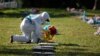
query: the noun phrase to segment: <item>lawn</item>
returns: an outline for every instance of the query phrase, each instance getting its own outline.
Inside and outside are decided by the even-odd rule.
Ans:
[[[56,13],[56,17],[51,17],[51,21],[52,25],[56,26],[60,35],[56,35],[55,38],[55,42],[59,43],[58,47],[57,45],[56,48],[56,56],[100,56],[100,36],[96,36],[92,34],[97,30],[95,29],[91,26],[87,24],[81,20],[80,21],[79,17],[72,16],[58,17],[57,17],[59,13]],[[28,44],[17,42],[16,42],[12,44],[10,42],[10,36],[14,34],[21,34],[19,27],[21,21],[21,17],[15,18],[17,17],[1,17],[0,20],[0,56],[33,56],[32,52],[32,48],[38,44],[32,43],[33,44]]]

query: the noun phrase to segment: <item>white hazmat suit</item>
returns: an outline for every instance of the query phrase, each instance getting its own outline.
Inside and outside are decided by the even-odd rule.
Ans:
[[[21,32],[22,30],[22,35],[13,35],[12,39],[13,41],[22,42],[29,42],[31,39],[31,42],[37,42],[39,38],[40,40],[41,36],[42,33],[41,32],[42,29],[41,26],[43,23],[44,25],[47,20],[48,22],[50,18],[48,13],[47,12],[43,12],[40,14],[31,14],[25,17],[21,23],[20,26]]]

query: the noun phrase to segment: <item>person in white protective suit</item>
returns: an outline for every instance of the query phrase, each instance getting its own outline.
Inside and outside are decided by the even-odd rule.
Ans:
[[[33,42],[38,43],[38,41],[41,37],[42,32],[41,34],[42,30],[42,27],[41,29],[42,24],[45,24],[47,20],[48,23],[50,20],[49,14],[47,12],[43,12],[39,14],[30,14],[23,19],[20,25],[20,28],[22,32],[22,35],[12,35],[11,38],[11,43],[15,42],[13,41],[21,42],[25,42],[29,43]]]

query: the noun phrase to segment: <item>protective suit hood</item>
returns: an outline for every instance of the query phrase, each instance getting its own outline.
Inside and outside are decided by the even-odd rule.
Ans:
[[[48,21],[50,20],[50,17],[48,13],[47,12],[43,12],[41,15],[42,18]]]

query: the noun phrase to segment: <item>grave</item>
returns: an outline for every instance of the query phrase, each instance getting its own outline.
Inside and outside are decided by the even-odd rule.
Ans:
[[[58,43],[39,43],[37,46],[33,47],[33,55],[36,56],[55,56],[55,50],[56,48],[54,47],[58,45]]]

